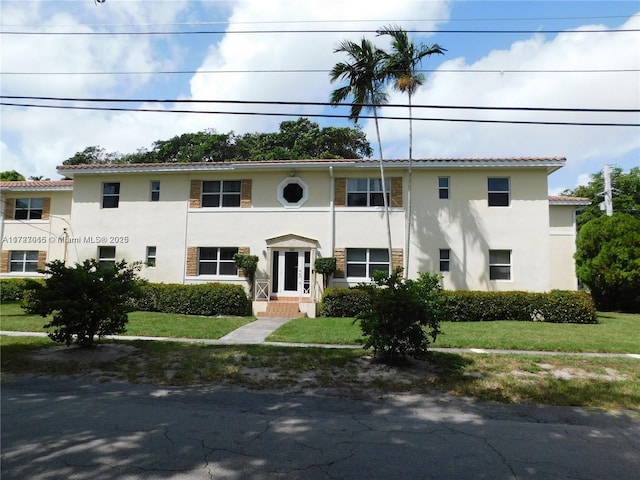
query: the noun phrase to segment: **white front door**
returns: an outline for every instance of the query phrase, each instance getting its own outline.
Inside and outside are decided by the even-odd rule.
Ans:
[[[307,296],[310,294],[311,250],[288,249],[286,250],[274,250],[272,260],[272,294],[279,296]]]

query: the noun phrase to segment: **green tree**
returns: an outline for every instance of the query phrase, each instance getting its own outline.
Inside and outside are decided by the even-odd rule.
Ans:
[[[187,133],[176,136],[168,140],[159,140],[153,143],[153,147],[150,153],[150,161],[162,163],[175,162],[220,162],[232,158],[233,154],[232,138],[231,134],[219,134],[212,130],[193,133]]]
[[[391,51],[386,53],[383,67],[385,75],[392,80],[394,90],[407,94],[408,100],[409,124],[409,157],[407,195],[407,211],[405,257],[405,272],[409,271],[412,207],[412,171],[413,147],[412,98],[417,89],[424,83],[424,75],[417,70],[421,65],[423,59],[434,54],[443,54],[446,50],[437,44],[430,45],[416,44],[410,41],[406,31],[396,26],[388,26],[377,31],[378,35],[387,35],[391,37]]]
[[[249,282],[250,298],[254,300],[254,295],[255,275],[257,268],[259,257],[255,255],[243,254],[235,254],[233,258],[235,263],[237,267],[242,269],[247,276]]]
[[[212,129],[199,132],[177,135],[167,140],[159,140],[154,142],[150,150],[143,148],[129,154],[109,153],[97,146],[89,147],[64,161],[64,165],[119,163],[221,162],[225,161],[297,159],[336,158],[359,158],[372,155],[372,148],[360,128],[334,127],[320,128],[318,124],[305,118],[300,118],[294,121],[281,122],[279,132],[255,133],[237,135],[232,132],[221,134]]]
[[[318,124],[306,118],[300,118],[294,121],[285,121],[280,124],[279,132],[265,133],[249,133],[235,138],[235,150],[232,158],[239,160],[272,160],[295,159],[337,158],[360,158],[371,155],[372,151],[364,133],[358,128],[338,127],[332,127],[320,128]]]
[[[352,100],[349,118],[353,121],[357,122],[364,107],[372,109],[378,146],[380,170],[385,216],[387,227],[388,253],[390,261],[392,257],[392,247],[388,200],[387,197],[382,146],[380,135],[378,116],[378,108],[387,102],[387,95],[384,90],[385,75],[382,65],[385,54],[370,41],[363,37],[360,44],[347,40],[342,41],[333,53],[346,53],[350,61],[337,63],[330,72],[330,79],[332,83],[339,80],[347,83],[331,92],[330,102],[336,106],[351,96]]]
[[[96,164],[120,163],[123,155],[113,152],[107,152],[104,148],[97,146],[90,146],[85,148],[82,152],[77,152],[71,157],[63,162],[63,165],[73,165]]]
[[[323,275],[323,289],[327,289],[330,278],[336,270],[337,266],[337,261],[336,257],[319,257],[315,259],[314,265],[315,271]]]
[[[25,177],[21,174],[15,170],[12,170],[8,171],[4,171],[0,172],[0,181],[25,181]]]
[[[612,167],[611,172],[611,180],[613,191],[612,200],[614,212],[629,214],[640,220],[640,167],[635,167],[625,174],[621,167]],[[588,198],[592,204],[580,211],[577,217],[577,223],[578,229],[590,221],[605,215],[605,212],[598,207],[603,200],[604,184],[604,175],[603,170],[591,175],[591,181],[586,185],[579,186],[574,189],[568,189],[562,192],[562,195]]]
[[[440,331],[442,292],[439,275],[423,273],[415,280],[401,278],[402,269],[398,267],[388,276],[377,271],[373,278],[375,284],[363,284],[358,287],[367,291],[370,301],[370,308],[357,316],[355,321],[359,321],[365,340],[364,348],[372,348],[376,357],[388,363],[395,363],[404,361],[407,355],[420,359],[426,356],[430,340],[435,341]]]
[[[578,277],[589,289],[597,308],[601,310],[620,310],[640,312],[640,220],[628,214],[618,213],[611,216],[603,216],[590,221],[583,226],[577,237],[576,268]]]
[[[55,342],[71,345],[75,339],[78,345],[86,348],[95,346],[95,337],[101,338],[106,335],[123,333],[128,319],[128,312],[132,310],[132,300],[139,295],[139,283],[137,275],[138,264],[128,265],[124,260],[111,265],[102,265],[95,259],[89,259],[72,267],[68,267],[58,260],[47,263],[47,268],[43,271],[47,276],[43,284],[31,280],[25,289],[29,291],[22,306],[27,312],[45,317],[53,313],[53,319],[43,327],[55,329],[48,336]]]

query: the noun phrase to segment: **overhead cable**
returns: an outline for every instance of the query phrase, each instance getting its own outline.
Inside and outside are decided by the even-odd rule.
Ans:
[[[321,118],[349,118],[348,114],[316,114],[306,113],[302,115],[298,113],[272,112],[254,112],[191,110],[175,109],[167,110],[143,108],[105,107],[35,104],[4,102],[0,102],[0,105],[33,108],[42,108],[76,110],[111,111],[158,113],[204,114],[227,115],[258,116],[275,116]],[[460,118],[441,118],[411,117],[415,121],[453,122],[499,124],[540,125],[573,126],[625,127],[640,127],[640,123],[591,122],[545,121],[521,120],[468,119]],[[377,115],[378,120],[407,120],[407,117],[402,117],[383,115]],[[361,115],[359,119],[370,119],[377,118],[372,115]]]
[[[62,36],[92,36],[129,35],[133,36],[146,35],[216,35],[239,34],[328,34],[341,33],[376,34],[378,30],[364,29],[331,29],[309,30],[280,30],[205,30],[183,31],[135,31],[123,32],[119,31],[107,32],[88,31],[78,32],[65,31],[59,32],[15,31],[0,31],[0,35],[49,36],[53,35]],[[421,34],[525,34],[600,33],[627,33],[640,32],[640,29],[608,29],[598,28],[596,29],[558,30],[451,30],[425,29],[406,29],[406,33]]]
[[[284,101],[234,100],[210,99],[164,99],[140,98],[136,99],[126,98],[85,98],[63,97],[0,95],[0,99],[19,100],[30,100],[95,103],[154,103],[187,104],[223,104],[246,105],[293,106],[330,106],[334,107],[339,106],[350,107],[353,103],[342,103],[336,104],[328,102]],[[580,113],[584,112],[593,113],[640,113],[640,109],[628,108],[574,108],[507,106],[482,106],[448,105],[430,105],[413,104],[412,109],[443,109],[466,110],[523,111],[560,112]],[[409,104],[382,104],[375,107],[396,108],[406,108]],[[368,103],[356,104],[363,107],[372,107],[375,105]]]

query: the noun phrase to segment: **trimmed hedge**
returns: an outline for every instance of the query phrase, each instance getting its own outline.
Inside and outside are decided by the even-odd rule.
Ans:
[[[370,309],[370,301],[369,296],[366,291],[355,288],[346,288],[330,287],[325,290],[322,297],[319,315],[325,317],[354,317],[361,312]]]
[[[457,322],[509,320],[522,321],[541,321],[555,323],[575,323],[590,324],[597,323],[596,311],[593,301],[589,295],[583,292],[553,290],[548,293],[537,293],[518,291],[494,292],[468,291],[442,291],[442,299],[443,321],[453,321]],[[363,291],[356,288],[327,288],[323,294],[320,315],[326,317],[353,317],[369,308],[369,300]]]
[[[4,302],[13,301],[21,301],[24,297],[24,291],[26,287],[27,278],[9,278],[5,279],[0,279],[0,301]],[[35,279],[31,278],[28,280],[43,283],[45,282],[41,279]]]
[[[444,320],[460,322],[465,321],[490,321],[501,320],[524,321],[541,321],[555,323],[575,323],[590,324],[597,323],[596,311],[593,301],[589,295],[583,292],[553,290],[549,293],[536,293],[515,291],[497,292],[463,291],[443,291],[443,298]]]
[[[192,315],[214,316],[221,315],[246,316],[251,315],[251,302],[247,296],[244,288],[240,285],[217,283],[193,284],[189,285],[177,284],[154,284],[145,282],[142,286],[142,296],[135,301],[135,309],[143,311],[152,311]]]

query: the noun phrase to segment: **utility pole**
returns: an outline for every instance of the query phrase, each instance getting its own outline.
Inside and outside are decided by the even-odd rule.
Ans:
[[[610,164],[605,164],[604,169],[604,200],[605,212],[607,216],[612,216],[613,214],[612,191],[610,169]]]

